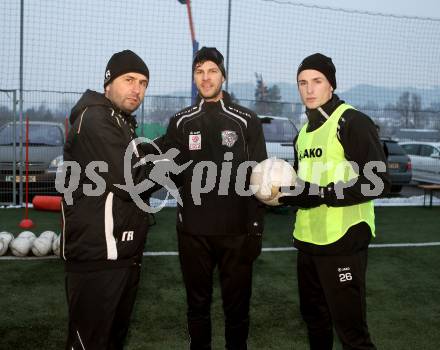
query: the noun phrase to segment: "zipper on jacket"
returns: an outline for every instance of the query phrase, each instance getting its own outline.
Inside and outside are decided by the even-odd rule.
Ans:
[[[88,108],[87,106],[82,113],[81,113],[79,126],[77,132],[78,135],[80,132],[81,127],[83,119],[83,117]]]
[[[111,192],[109,192],[106,198],[105,205],[104,226],[105,224],[105,236],[107,251],[107,260],[117,260],[118,256],[116,240],[113,234],[114,229],[113,208],[113,202],[114,194]]]
[[[63,203],[61,200],[62,223],[62,239],[63,237],[62,244],[60,241],[61,246],[61,250],[60,254],[64,260],[67,260],[65,254],[65,235],[66,231],[65,226],[66,225],[64,209]]]

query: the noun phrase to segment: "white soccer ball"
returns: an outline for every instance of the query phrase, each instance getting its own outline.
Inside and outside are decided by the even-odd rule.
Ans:
[[[16,237],[18,238],[22,238],[30,240],[32,243],[36,238],[36,237],[34,233],[30,231],[23,231]]]
[[[54,235],[56,236],[53,241],[52,245],[52,249],[55,255],[60,256],[60,235]]]
[[[0,239],[7,241],[9,245],[10,241],[15,237],[12,234],[6,231],[2,231],[1,233],[0,231]]]
[[[50,231],[45,231],[37,238],[33,241],[32,250],[33,254],[36,256],[44,256],[48,254],[52,249],[52,243],[54,234],[55,236],[54,232]]]
[[[271,206],[281,205],[278,200],[280,196],[279,188],[285,186],[295,186],[297,175],[291,164],[281,159],[271,157],[259,163],[253,168],[250,180],[250,187],[256,198],[265,204]]]
[[[0,232],[0,256],[4,255],[8,249],[10,243],[14,238],[12,234],[8,232],[4,231]]]
[[[14,239],[13,239],[10,244],[10,248],[13,255],[21,257],[26,256],[29,252],[32,246],[33,241],[25,237],[18,237]]]
[[[56,233],[52,231],[48,230],[43,232],[42,232],[39,237],[43,237],[49,239],[50,243],[52,244],[53,241],[56,237]]]

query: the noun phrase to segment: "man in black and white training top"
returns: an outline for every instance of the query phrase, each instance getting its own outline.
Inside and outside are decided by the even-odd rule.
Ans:
[[[166,134],[158,143],[162,149],[176,148],[181,152],[176,159],[178,164],[192,163],[176,178],[183,204],[178,206],[177,219],[178,242],[180,262],[187,294],[187,318],[191,349],[211,349],[211,327],[210,310],[212,298],[214,269],[218,267],[225,320],[226,349],[246,349],[249,326],[249,308],[251,293],[253,263],[261,251],[264,208],[249,192],[240,194],[240,188],[245,192],[248,188],[252,163],[259,162],[267,158],[264,138],[260,121],[254,112],[232,102],[229,94],[221,89],[226,77],[222,54],[215,48],[202,47],[195,55],[192,68],[194,81],[198,90],[198,97],[195,104],[180,111],[171,118]]]
[[[132,114],[139,106],[143,100],[149,80],[149,71],[143,60],[132,51],[127,50],[113,54],[107,65],[104,80],[104,93],[87,90],[73,108],[70,117],[71,127],[64,150],[64,162],[71,165],[67,172],[66,182],[70,187],[76,185],[76,190],[64,193],[62,205],[63,215],[63,230],[61,240],[61,257],[65,260],[66,276],[66,290],[69,319],[69,330],[66,349],[122,349],[126,336],[140,278],[140,265],[148,227],[148,217],[133,201],[130,193],[117,186],[125,183],[124,168],[128,167],[134,185],[147,180],[147,165],[132,166],[145,155],[134,144],[136,121]],[[130,144],[133,148],[132,164],[124,164],[124,156]]]

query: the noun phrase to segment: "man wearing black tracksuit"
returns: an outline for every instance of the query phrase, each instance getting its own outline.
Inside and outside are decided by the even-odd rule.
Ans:
[[[199,94],[196,104],[177,113],[170,121],[162,146],[166,148],[176,147],[180,152],[177,163],[191,162],[180,178],[182,206],[178,206],[177,223],[179,254],[184,283],[186,288],[188,309],[187,318],[191,349],[211,349],[211,327],[210,310],[212,297],[214,268],[218,267],[225,319],[225,337],[227,349],[247,349],[247,342],[249,326],[249,308],[251,293],[253,262],[260,253],[263,228],[264,206],[249,194],[240,193],[247,190],[251,167],[249,161],[259,162],[267,158],[264,137],[259,119],[253,112],[232,102],[230,96],[220,89],[226,75],[221,53],[214,48],[203,48],[196,53],[193,64],[193,75]]]
[[[301,314],[307,325],[310,350],[330,350],[333,345],[333,326],[337,332],[344,349],[375,349],[368,330],[366,315],[366,295],[365,279],[367,264],[367,249],[375,229],[373,199],[389,193],[390,183],[386,167],[386,160],[376,127],[369,117],[346,104],[333,93],[336,86],[335,68],[330,58],[318,53],[305,58],[298,69],[297,78],[299,91],[306,108],[308,123],[302,128],[294,142],[295,148],[295,166],[299,179],[297,187],[303,190],[300,194],[291,194],[281,198],[280,202],[298,207],[294,233],[294,245],[298,250],[297,267]],[[323,164],[325,168],[320,177],[310,169],[317,168]],[[345,165],[345,171],[337,173],[337,165]],[[376,192],[368,190],[378,188]]]
[[[135,185],[147,179],[147,165],[132,167],[143,155],[134,143],[136,120],[132,114],[143,100],[149,77],[148,68],[140,57],[131,51],[126,50],[113,55],[107,64],[104,83],[105,94],[87,90],[72,110],[70,117],[71,128],[64,149],[64,161],[67,168],[66,189],[77,187],[74,191],[65,191],[62,204],[63,224],[60,256],[65,260],[66,280],[66,293],[68,305],[69,329],[66,349],[122,349],[127,332],[139,282],[141,260],[148,227],[148,216],[133,201],[130,194],[119,186],[126,183],[124,167]],[[129,145],[132,152],[129,163],[124,165],[124,156]]]

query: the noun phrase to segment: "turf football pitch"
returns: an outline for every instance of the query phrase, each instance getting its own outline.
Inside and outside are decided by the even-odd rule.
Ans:
[[[427,208],[411,207],[376,207],[377,236],[369,250],[367,285],[368,321],[372,338],[378,349],[392,350],[413,349],[439,349],[440,339],[440,239],[440,207]],[[65,300],[63,266],[61,260],[52,258],[43,260],[0,260],[0,349],[64,349],[67,324],[67,309]],[[291,248],[291,233],[295,214],[287,210],[268,212],[263,246],[265,250],[255,263],[251,309],[251,325],[248,348],[257,350],[276,349],[307,349],[306,329],[300,317],[296,279],[296,251],[288,249],[275,250],[270,248]],[[159,350],[188,349],[185,318],[186,310],[185,296],[177,255],[173,254],[177,249],[175,229],[175,209],[167,208],[156,214],[157,223],[150,231],[146,248],[147,252],[164,252],[159,254],[145,256],[142,271],[142,280],[125,349],[142,349]],[[224,349],[223,332],[223,319],[219,289],[216,281],[212,308],[213,330],[213,349]],[[38,235],[45,230],[60,231],[60,214],[30,211],[30,216],[37,226],[32,231]],[[17,234],[21,231],[17,226],[24,213],[19,209],[1,209],[0,231],[7,231]],[[342,349],[336,339],[334,349]]]

